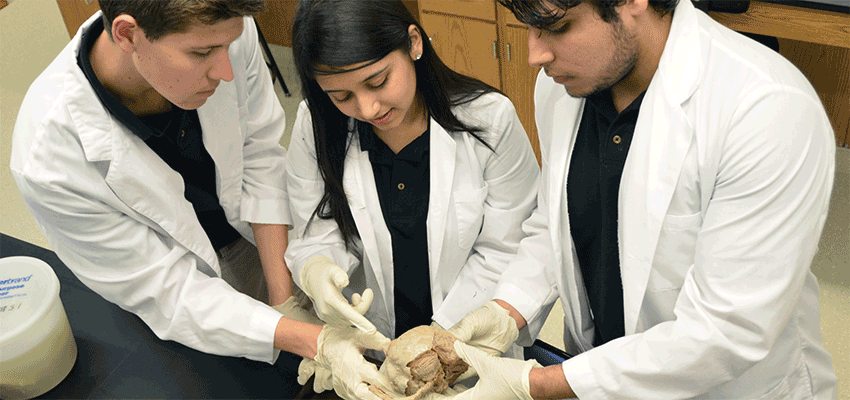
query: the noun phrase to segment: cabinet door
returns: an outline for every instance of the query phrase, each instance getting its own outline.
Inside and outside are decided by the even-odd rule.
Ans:
[[[420,12],[430,11],[432,12],[443,13],[491,21],[496,21],[495,4],[495,0],[454,0],[450,1],[444,0],[419,0],[419,6]]]
[[[292,20],[295,14],[297,4],[297,0],[275,0],[265,2],[266,9],[258,14],[255,18],[267,43],[281,46],[292,47],[291,31],[292,27]]]
[[[438,55],[446,65],[455,71],[478,79],[496,88],[501,88],[499,61],[496,54],[497,32],[495,23],[438,14],[420,11],[421,23]]]
[[[534,89],[537,75],[540,69],[532,67],[528,64],[528,29],[523,27],[507,26],[503,27],[502,54],[502,90],[512,101],[516,109],[519,118],[528,135],[539,165],[541,162],[540,148],[534,115]]]
[[[99,10],[99,5],[96,0],[56,0],[70,36],[73,37],[81,25],[90,17]]]

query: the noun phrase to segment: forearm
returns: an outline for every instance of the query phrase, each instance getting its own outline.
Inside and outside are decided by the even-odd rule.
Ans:
[[[276,326],[274,344],[275,348],[305,357],[311,359],[315,359],[317,352],[317,342],[319,334],[322,330],[322,326],[291,319],[285,317],[281,317]]]
[[[288,242],[288,229],[285,225],[275,224],[258,224],[252,223],[251,226],[253,230],[269,294],[269,304],[276,305],[284,303],[292,294],[292,278],[284,259],[284,255]]]
[[[516,320],[517,330],[521,330],[522,328],[526,326],[527,322],[523,316],[512,306],[508,303],[504,301],[499,299],[493,300],[502,307],[509,311],[510,317]]]
[[[541,368],[532,368],[529,374],[530,393],[534,399],[551,399],[574,398],[576,397],[565,377],[563,370],[560,364]]]

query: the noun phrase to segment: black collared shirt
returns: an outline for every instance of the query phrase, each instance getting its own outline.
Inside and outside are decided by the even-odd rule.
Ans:
[[[361,149],[368,152],[374,175],[383,216],[391,235],[394,270],[394,304],[396,324],[396,337],[417,326],[430,324],[433,313],[431,302],[428,246],[427,241],[427,219],[430,189],[429,130],[427,130],[396,154],[370,130],[361,133],[360,138]]]
[[[171,110],[166,113],[137,117],[102,85],[97,78],[90,63],[89,56],[91,50],[104,28],[102,20],[98,19],[83,33],[81,47],[77,57],[77,63],[84,73],[99,99],[110,114],[146,143],[166,164],[181,175],[184,181],[184,196],[192,204],[198,219],[215,249],[218,250],[239,238],[240,234],[228,222],[217,197],[215,178],[215,164],[203,145],[201,125],[196,110],[185,110],[173,105]]]
[[[576,247],[579,263],[593,316],[596,331],[594,345],[599,345],[620,337],[624,336],[624,315],[622,282],[620,272],[618,240],[618,199],[620,182],[644,94],[638,97],[618,115],[608,90],[587,97],[570,164],[567,186],[568,210],[572,237]]]

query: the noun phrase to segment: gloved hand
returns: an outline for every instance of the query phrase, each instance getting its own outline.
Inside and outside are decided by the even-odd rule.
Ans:
[[[364,399],[381,400],[367,388],[371,384],[389,387],[390,383],[386,377],[380,373],[375,365],[365,360],[363,353],[365,349],[382,350],[384,345],[390,341],[378,332],[368,334],[351,327],[338,327],[325,325],[319,335],[317,342],[317,354],[314,360],[318,365],[330,371],[332,375],[332,384],[337,395],[346,399]]]
[[[491,300],[478,309],[472,311],[453,327],[447,330],[461,341],[477,348],[491,355],[499,356],[509,349],[511,345],[515,343],[519,335],[516,323],[507,310]]]
[[[288,318],[317,325],[324,325],[324,322],[319,319],[312,311],[312,303],[305,293],[296,286],[293,285],[293,294],[284,303],[271,307]]]
[[[342,289],[349,284],[348,276],[344,270],[326,257],[319,255],[311,258],[304,265],[299,274],[303,290],[314,302],[320,318],[330,325],[341,327],[346,327],[352,325],[367,333],[377,333],[375,326],[363,316],[369,308],[374,297],[372,290],[367,288],[362,295],[354,294],[350,304],[342,294]]]
[[[282,304],[272,307],[288,318],[318,325],[324,325],[324,322],[319,319],[314,313],[312,303],[308,296],[296,286],[293,287],[293,295]],[[298,376],[297,380],[300,385],[305,385],[311,376],[316,375],[313,384],[313,389],[315,393],[320,393],[324,391],[333,389],[332,378],[330,371],[318,365],[315,361],[308,358],[303,358],[298,369]]]
[[[449,400],[469,400],[473,399],[504,400],[518,399],[523,400],[533,400],[530,391],[529,374],[532,368],[543,367],[533,359],[525,361],[508,358],[502,358],[488,354],[478,349],[456,340],[454,345],[456,353],[466,362],[479,371],[479,381],[472,387],[456,395],[440,397]]]
[[[313,383],[313,389],[314,393],[320,393],[327,390],[333,390],[333,376],[329,370],[321,366],[313,360],[304,357],[298,367],[298,373],[297,382],[302,386],[306,384],[311,376],[315,375]]]

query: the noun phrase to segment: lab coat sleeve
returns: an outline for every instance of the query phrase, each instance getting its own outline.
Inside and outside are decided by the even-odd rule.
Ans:
[[[537,198],[536,190],[539,178],[539,168],[526,133],[518,118],[513,104],[504,96],[492,94],[477,100],[493,111],[481,113],[478,117],[486,116],[488,129],[479,135],[493,147],[493,151],[482,147],[482,152],[487,155],[482,171],[487,193],[484,202],[482,227],[472,246],[472,252],[448,293],[443,304],[433,317],[441,326],[450,327],[457,323],[463,315],[451,315],[450,310],[465,309],[454,302],[478,301],[482,303],[492,297],[496,284],[511,260],[515,257],[520,241],[523,237],[522,222],[530,216],[536,206]],[[469,299],[470,292],[477,295],[479,299]]]
[[[279,143],[285,129],[285,116],[274,89],[268,68],[264,60],[253,19],[245,16],[243,36],[240,40],[240,46],[232,57],[240,57],[246,61],[247,89],[247,107],[238,111],[247,121],[243,128],[245,132],[243,147],[243,180],[240,218],[246,222],[272,224],[291,224],[291,219],[285,181],[285,165],[286,151]]]
[[[358,259],[346,250],[338,225],[334,219],[311,218],[324,193],[324,184],[318,167],[310,112],[303,100],[299,107],[295,122],[286,164],[286,180],[294,227],[290,233],[290,242],[285,255],[286,262],[292,273],[293,280],[301,287],[300,271],[305,262],[315,255],[322,255],[326,256],[350,274],[359,263]]]
[[[554,272],[555,258],[551,244],[548,217],[549,213],[548,194],[550,147],[546,137],[540,136],[542,170],[541,177],[537,187],[537,207],[529,218],[522,223],[524,237],[519,244],[517,253],[501,276],[493,298],[502,300],[513,306],[527,322],[527,326],[521,330],[517,343],[523,346],[529,346],[539,334],[551,309],[558,297],[557,284]]]
[[[109,301],[140,317],[158,337],[164,340],[173,340],[205,353],[248,358],[272,363],[277,354],[273,346],[274,334],[280,315],[270,307],[234,290],[224,280],[201,273],[197,266],[199,259],[177,242],[109,205],[99,194],[109,190],[102,182],[80,169],[38,171],[43,179],[33,180],[30,173],[13,169],[13,175],[26,203],[48,241],[61,259],[85,285]],[[51,161],[65,166],[60,156]],[[55,179],[59,174],[68,174],[62,179]]]
[[[579,398],[691,398],[739,376],[766,356],[793,314],[801,295],[827,214],[833,179],[835,153],[832,130],[818,99],[798,89],[766,86],[744,97],[729,121],[713,194],[705,213],[697,239],[694,263],[689,269],[674,309],[676,319],[658,324],[641,333],[623,337],[563,362],[564,375]]]

